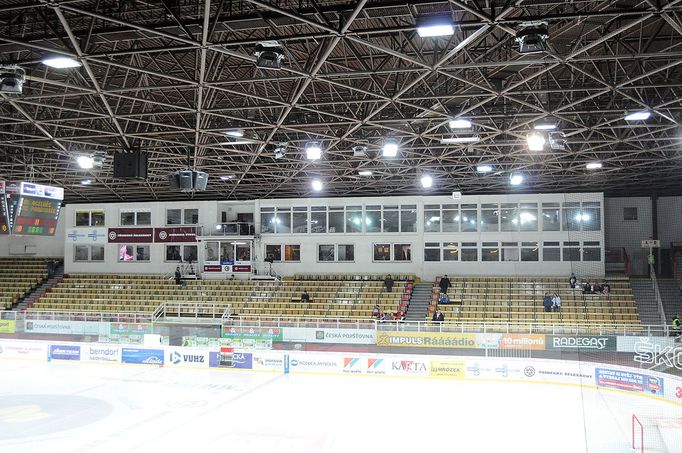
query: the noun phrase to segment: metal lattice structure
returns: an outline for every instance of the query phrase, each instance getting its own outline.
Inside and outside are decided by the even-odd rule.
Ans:
[[[0,0],[0,63],[16,63],[27,70],[23,96],[0,95],[0,177],[9,180],[28,180],[64,186],[70,202],[203,198],[236,199],[312,196],[310,180],[321,178],[326,196],[444,193],[459,190],[467,194],[510,192],[509,174],[518,170],[527,178],[520,192],[603,191],[611,195],[645,193],[682,194],[681,169],[682,1],[528,1],[230,0],[92,0]],[[149,178],[145,181],[123,181],[112,178],[112,154],[133,147],[149,151]],[[189,147],[193,166],[212,175],[206,192],[189,195],[168,191],[166,174],[184,167]],[[535,121],[553,115],[568,141],[564,150],[529,151],[525,138]],[[546,53],[520,54],[513,37],[522,24],[539,20],[547,22],[550,36]],[[453,36],[421,39],[415,30],[417,17],[442,12],[451,14],[457,25]],[[278,40],[286,49],[280,71],[258,69],[253,48],[263,40]],[[452,116],[470,119],[480,142],[442,145],[442,138],[453,136],[447,122]],[[95,151],[108,153],[102,169],[84,171],[76,165],[75,156]],[[59,70],[42,65],[41,60],[50,53],[79,59],[80,68]],[[312,139],[322,143],[322,160],[307,161],[303,146]],[[388,136],[401,144],[396,158],[381,157],[381,146]],[[653,116],[645,122],[626,122],[623,115],[634,110],[650,110]],[[418,185],[420,174],[433,175],[434,187],[427,192]],[[280,142],[288,142],[287,155],[276,160],[272,150]],[[230,128],[240,128],[246,135],[237,142],[223,133]],[[482,175],[475,170],[478,163],[492,164],[494,172]],[[591,161],[603,161],[604,169],[589,172],[584,165]],[[353,156],[354,145],[367,145],[367,156]],[[358,176],[360,168],[374,171],[371,177]],[[85,178],[93,180],[87,187],[79,183]]]

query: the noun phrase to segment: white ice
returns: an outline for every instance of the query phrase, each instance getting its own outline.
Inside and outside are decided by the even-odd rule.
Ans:
[[[632,413],[682,415],[680,407],[612,392],[566,386],[358,376],[293,375],[221,369],[176,369],[147,366],[1,360],[0,365],[0,453],[117,452],[276,452],[315,453],[382,452],[398,453],[433,452],[597,452],[631,452],[630,418]]]

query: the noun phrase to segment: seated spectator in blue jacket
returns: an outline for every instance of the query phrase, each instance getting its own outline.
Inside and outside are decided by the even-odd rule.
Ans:
[[[451,303],[450,300],[449,295],[448,297],[447,293],[441,293],[438,301],[439,305],[441,304],[446,305]]]

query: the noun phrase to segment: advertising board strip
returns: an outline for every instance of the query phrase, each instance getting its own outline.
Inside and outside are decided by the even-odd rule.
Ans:
[[[661,396],[665,395],[664,388],[664,379],[660,377],[655,377],[630,371],[600,368],[595,368],[595,378],[597,386],[602,387],[606,387],[635,392],[649,393],[654,395]]]
[[[74,360],[78,361],[81,357],[81,349],[79,345],[49,345],[48,354],[48,360]]]
[[[16,322],[13,320],[0,320],[0,333],[11,333],[9,334],[15,333],[16,326]]]
[[[382,346],[414,347],[437,348],[476,348],[476,334],[471,334],[436,332],[380,332],[377,333],[377,345]]]
[[[139,364],[160,365],[164,364],[164,349],[149,349],[125,348],[122,348],[122,363]]]
[[[372,329],[341,329],[293,328],[284,327],[282,334],[282,341],[287,342],[323,343],[348,344],[376,344],[376,331]]]
[[[562,350],[577,351],[583,351],[587,350],[598,351],[616,351],[617,343],[616,336],[606,336],[584,335],[580,336],[558,335],[547,335],[546,340],[546,349],[552,351]]]

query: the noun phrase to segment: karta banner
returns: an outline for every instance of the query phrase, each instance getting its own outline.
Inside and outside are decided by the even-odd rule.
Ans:
[[[108,228],[108,243],[152,243],[154,238],[154,228]]]

